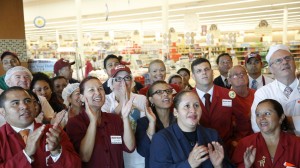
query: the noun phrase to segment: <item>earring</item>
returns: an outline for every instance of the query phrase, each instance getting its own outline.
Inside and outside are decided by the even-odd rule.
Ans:
[[[155,106],[154,103],[151,102],[151,107],[154,107]]]
[[[81,102],[81,105],[84,106],[86,104],[83,102]]]

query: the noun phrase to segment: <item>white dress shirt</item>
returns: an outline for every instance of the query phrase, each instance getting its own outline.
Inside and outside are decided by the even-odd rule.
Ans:
[[[284,112],[286,116],[292,116],[295,127],[295,132],[297,136],[300,136],[300,91],[299,80],[295,79],[293,83],[290,86],[293,90],[289,97],[287,98],[284,94],[283,92],[286,87],[285,85],[276,80],[264,86],[256,91],[255,94],[254,100],[251,109],[251,120],[252,128],[254,132],[258,132],[260,131],[257,125],[255,111],[257,106],[260,101],[267,99],[272,99],[276,100],[282,105]]]

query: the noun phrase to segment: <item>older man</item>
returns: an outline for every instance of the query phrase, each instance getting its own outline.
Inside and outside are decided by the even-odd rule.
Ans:
[[[228,80],[231,85],[231,92],[230,90],[229,95],[233,100],[232,104],[234,111],[241,113],[237,116],[236,120],[240,120],[245,121],[238,125],[235,125],[235,130],[240,134],[235,136],[239,139],[240,139],[244,137],[253,133],[251,126],[251,122],[250,118],[251,112],[251,107],[252,103],[253,103],[255,90],[249,89],[247,85],[248,85],[248,78],[246,70],[243,66],[239,65],[235,65],[229,70],[229,74],[228,75],[229,79]]]
[[[245,59],[245,66],[246,66],[249,78],[249,88],[256,90],[267,84],[272,82],[274,80],[266,76],[262,75],[262,70],[263,64],[261,58],[261,56],[256,52],[252,52],[246,56]]]
[[[275,45],[270,47],[269,51],[266,57],[266,59],[269,65],[270,70],[274,76],[275,80],[271,83],[262,87],[256,91],[254,101],[251,108],[251,122],[254,132],[258,132],[259,129],[256,122],[256,118],[255,111],[258,103],[265,99],[273,99],[278,101],[283,107],[286,116],[287,116],[291,129],[295,129],[295,134],[299,135],[300,127],[298,126],[300,121],[300,94],[299,81],[296,77],[295,73],[296,69],[294,58],[286,45]],[[257,123],[263,125],[267,123]]]
[[[32,78],[33,78],[31,72],[26,68],[21,66],[17,66],[8,70],[5,77],[5,81],[6,83],[9,87],[18,86],[28,90],[29,88],[30,90],[30,85]],[[45,119],[50,121],[55,115],[54,111],[45,97],[42,96],[38,96],[39,99],[41,104],[43,114],[44,114]]]
[[[23,167],[38,167],[36,168],[45,167],[81,167],[81,162],[65,132],[58,127],[58,122],[53,125],[42,125],[34,122],[34,104],[32,99],[26,90],[20,87],[12,87],[2,93],[0,97],[0,107],[4,109],[5,114],[5,118],[7,122],[0,130],[0,167],[8,167],[12,168]]]
[[[21,63],[18,57],[15,53],[8,51],[6,51],[2,53],[1,58],[2,65],[5,72],[12,68],[16,66],[20,66],[21,64]],[[1,76],[0,77],[0,89],[5,90],[7,90],[9,88],[5,82],[4,80],[5,76],[5,74]]]

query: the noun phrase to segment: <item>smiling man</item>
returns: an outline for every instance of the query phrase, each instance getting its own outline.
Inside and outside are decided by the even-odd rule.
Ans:
[[[256,117],[255,114],[255,110],[259,102],[265,99],[273,99],[278,101],[283,107],[286,116],[287,116],[291,130],[295,130],[296,135],[300,135],[300,128],[296,126],[300,121],[300,100],[299,81],[296,77],[295,73],[296,69],[294,58],[287,46],[283,45],[275,45],[270,47],[269,51],[266,57],[266,59],[269,65],[270,70],[274,76],[275,80],[271,83],[264,86],[256,91],[253,103],[251,109],[251,122],[253,131],[258,133],[259,129],[255,121]]]
[[[44,125],[34,122],[34,104],[32,99],[26,90],[20,87],[12,87],[2,93],[0,97],[0,107],[4,109],[5,113],[6,124],[0,128],[0,167],[8,167],[12,168],[23,167],[35,167],[39,168],[48,166],[53,167],[80,167],[80,159],[68,137],[66,133],[58,127],[58,122],[53,125]]]

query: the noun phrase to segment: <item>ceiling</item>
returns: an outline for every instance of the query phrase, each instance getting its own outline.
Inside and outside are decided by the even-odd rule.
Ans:
[[[176,32],[201,31],[201,26],[206,24],[209,30],[210,24],[216,24],[220,31],[253,31],[258,25],[260,20],[267,20],[274,30],[283,30],[283,15],[285,7],[288,12],[288,30],[300,30],[300,0],[234,0],[230,1],[222,0],[23,0],[24,7],[25,29],[27,39],[36,39],[42,37],[52,40],[59,38],[59,35],[69,38],[76,38],[76,32],[80,26],[84,34],[89,34],[94,38],[103,38],[104,32],[113,31],[115,38],[129,36],[134,30],[138,30],[146,36],[153,36],[159,32],[163,32],[163,27],[174,27]],[[43,16],[46,20],[46,26],[42,28],[36,28],[33,23],[35,16]],[[82,22],[78,22],[79,15]],[[167,23],[163,16],[167,16]]]

